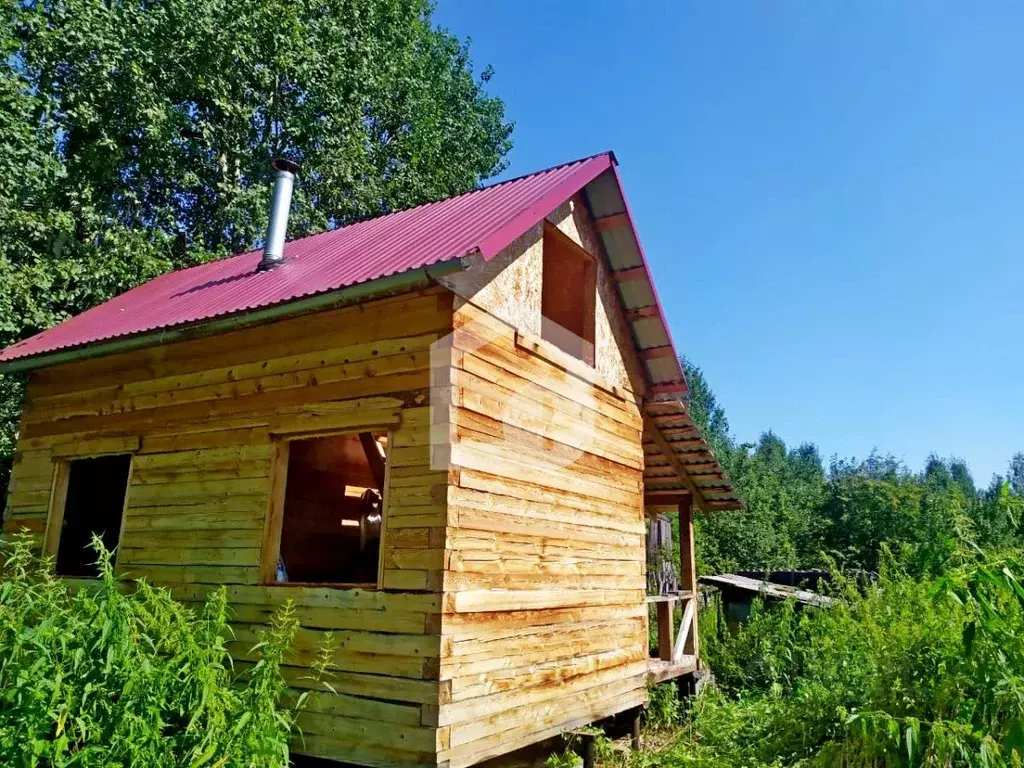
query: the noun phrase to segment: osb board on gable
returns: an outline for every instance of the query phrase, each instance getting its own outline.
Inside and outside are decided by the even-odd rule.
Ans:
[[[439,280],[456,295],[455,307],[456,311],[469,302],[523,331],[540,336],[541,326],[542,224],[538,224],[488,262],[478,256],[467,270]]]
[[[536,337],[541,337],[542,278],[543,270],[543,224],[537,224],[489,262],[477,257],[468,269],[439,281],[456,295],[455,311],[469,303],[508,323],[518,330]],[[586,207],[578,196],[560,206],[547,217],[548,221],[596,258],[598,265],[595,329],[595,369],[605,383],[642,393],[645,383],[630,333],[621,312],[617,288],[610,274]]]
[[[644,388],[644,380],[631,335],[622,313],[617,288],[611,276],[589,213],[579,197],[575,196],[550,214],[546,219],[596,258],[600,266],[598,271],[595,334],[595,369],[607,383],[641,392]]]

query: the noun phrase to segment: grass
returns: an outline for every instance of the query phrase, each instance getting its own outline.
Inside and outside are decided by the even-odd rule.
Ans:
[[[836,589],[841,601],[835,608],[799,610],[792,602],[769,608],[758,607],[738,633],[732,635],[715,611],[702,612],[703,660],[714,671],[717,683],[689,702],[677,702],[670,685],[652,691],[643,753],[609,752],[603,765],[630,768],[657,766],[697,768],[820,768],[1019,767],[1024,765],[1024,590],[1016,575],[1024,571],[1021,553],[989,554],[963,552],[943,577],[914,579],[890,560],[884,563],[879,580],[866,587],[840,579]]]

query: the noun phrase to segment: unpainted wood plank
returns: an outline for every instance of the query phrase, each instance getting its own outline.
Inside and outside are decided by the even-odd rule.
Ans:
[[[451,750],[439,753],[439,759],[448,761],[449,768],[465,768],[492,757],[509,753],[518,749],[553,737],[565,731],[581,727],[603,718],[643,705],[646,701],[646,688],[638,688],[631,694],[612,698],[604,702],[577,708],[564,710],[561,717],[555,720],[555,724],[545,727],[534,724],[509,732],[505,732],[471,742]]]
[[[597,606],[578,606],[550,609],[533,609],[496,613],[479,612],[454,614],[454,594],[445,594],[442,634],[456,641],[473,640],[483,640],[488,638],[507,637],[509,632],[516,633],[528,628],[548,628],[583,622],[595,622],[647,617],[647,606],[643,603]]]
[[[496,612],[530,610],[563,607],[577,607],[601,605],[628,605],[632,603],[643,603],[644,591],[632,590],[510,590],[497,593],[490,590],[477,590],[454,593],[453,605],[455,613],[480,612]]]
[[[416,726],[421,724],[422,714],[422,706],[394,703],[337,693],[308,691],[303,703],[303,710],[322,714],[369,720],[378,724],[391,723]],[[294,709],[297,705],[301,693],[290,689],[282,697],[284,705]]]
[[[37,398],[107,386],[117,386],[126,382],[180,375],[228,365],[234,365],[389,338],[399,338],[432,330],[443,331],[451,327],[451,310],[443,308],[445,302],[438,290],[434,296],[409,294],[389,300],[380,300],[338,310],[317,313],[317,333],[309,333],[309,317],[290,319],[217,335],[61,365],[35,372],[28,394],[29,406]]]
[[[510,734],[529,732],[528,729],[540,730],[565,718],[566,710],[574,710],[612,698],[636,693],[638,687],[635,677],[610,683],[574,693],[570,702],[564,697],[510,708],[495,714],[452,726],[452,747],[462,746],[494,734],[502,734],[506,737]]]
[[[232,586],[227,589],[228,602],[278,608],[290,601],[296,608],[358,609],[398,613],[407,611],[422,612],[440,611],[442,603],[440,596],[427,594],[398,594],[369,589],[354,589],[323,586],[277,585],[260,586]],[[208,588],[183,586],[172,589],[172,593],[177,599],[186,600],[203,599],[208,592]]]
[[[603,656],[596,655],[582,659],[567,660],[561,667],[522,676],[520,686],[506,679],[481,683],[469,681],[453,691],[453,701],[440,707],[439,721],[443,724],[453,725],[494,714],[514,707],[528,705],[547,700],[560,698],[564,701],[582,691],[625,680],[646,678],[647,660],[621,662],[629,655],[612,650]]]
[[[144,410],[94,416],[76,416],[53,422],[34,422],[25,424],[23,433],[27,439],[43,438],[72,433],[85,434],[98,430],[136,434],[183,424],[197,424],[214,421],[225,427],[267,427],[270,420],[285,409],[318,401],[357,399],[396,393],[417,392],[429,386],[430,370],[424,369],[365,378],[358,378],[322,383],[312,378],[303,384],[267,392],[253,392],[245,396],[181,403],[172,408],[149,408]]]
[[[591,498],[560,488],[537,485],[529,481],[496,475],[486,471],[464,469],[460,470],[450,494],[451,503],[460,505],[466,503],[456,495],[458,488],[490,495],[508,497],[537,505],[550,514],[554,520],[563,519],[563,515],[569,515],[569,521],[576,515],[587,516],[587,525],[615,530],[629,530],[640,522],[636,517],[636,509],[632,501],[628,504],[619,504],[607,499],[599,506]]]

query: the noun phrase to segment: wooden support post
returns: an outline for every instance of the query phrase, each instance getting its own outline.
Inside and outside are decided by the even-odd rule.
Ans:
[[[676,679],[678,699],[682,700],[690,698],[696,695],[697,690],[696,683],[696,678],[694,674],[683,675]]]
[[[634,751],[639,751],[641,748],[641,717],[642,707],[637,707],[632,711],[631,746]]]
[[[657,603],[658,618],[659,658],[664,661],[672,661],[674,649],[674,623],[673,608],[675,604],[675,600],[662,600]]]
[[[690,592],[693,601],[697,601],[697,580],[694,547],[694,529],[693,524],[692,495],[680,500],[679,507],[680,588],[679,589]],[[698,613],[695,602],[692,614],[692,623],[683,650],[684,654],[697,656],[699,643],[697,630],[698,626]]]
[[[592,735],[584,737],[582,747],[583,768],[595,768],[596,762],[596,739]]]

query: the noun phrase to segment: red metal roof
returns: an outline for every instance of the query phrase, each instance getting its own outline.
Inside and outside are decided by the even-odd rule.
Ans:
[[[105,342],[133,338],[140,344],[161,343],[177,331],[235,316],[251,316],[268,308],[478,254],[489,261],[572,196],[581,192],[597,220],[627,222],[626,226],[599,227],[605,256],[618,285],[620,300],[648,378],[648,409],[661,409],[650,419],[668,419],[674,425],[695,427],[682,399],[688,389],[623,190],[613,154],[604,153],[454,197],[286,243],[284,264],[272,271],[255,272],[263,251],[255,251],[164,275],[0,352],[0,370],[38,367],[56,362],[69,350],[91,346],[84,353],[104,354]],[[723,471],[695,474],[691,481],[706,509],[730,509],[743,507]],[[667,440],[666,449],[678,465],[718,463],[702,438],[696,450],[688,439]],[[681,476],[647,481],[659,491],[685,490]]]
[[[259,250],[165,274],[0,352],[0,365],[24,358],[34,357],[95,343],[195,323],[267,307],[363,283],[476,253],[490,259],[614,163],[612,153],[604,153],[460,195],[286,243],[284,254],[287,263],[274,270],[258,273],[254,271],[263,253]]]

